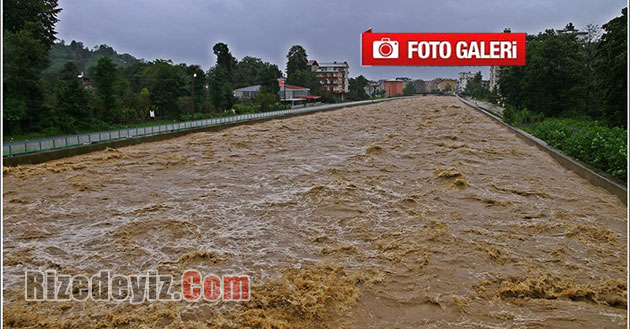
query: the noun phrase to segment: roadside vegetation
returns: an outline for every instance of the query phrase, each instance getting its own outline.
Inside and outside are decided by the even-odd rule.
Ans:
[[[623,8],[622,15],[608,22],[601,28],[589,24],[584,38],[579,38],[574,34],[559,34],[550,29],[537,35],[527,35],[526,66],[501,67],[499,75],[499,89],[492,91],[482,87],[480,74],[468,83],[463,95],[499,104],[504,107],[503,120],[508,124],[522,128],[567,154],[624,181],[627,179],[627,38],[627,8]]]

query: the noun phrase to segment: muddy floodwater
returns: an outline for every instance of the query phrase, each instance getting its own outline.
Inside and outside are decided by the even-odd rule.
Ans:
[[[4,168],[4,282],[3,322],[7,327],[128,328],[341,328],[623,328],[627,322],[626,207],[614,196],[561,167],[550,156],[525,143],[503,127],[451,97],[419,97],[269,121],[73,157],[38,165]],[[24,297],[24,271],[28,269],[54,269],[60,273],[93,275],[103,268],[119,274],[138,274],[152,269],[178,276],[186,269],[197,269],[203,274],[248,274],[254,280],[250,302],[145,302],[137,305],[126,302],[25,302]]]

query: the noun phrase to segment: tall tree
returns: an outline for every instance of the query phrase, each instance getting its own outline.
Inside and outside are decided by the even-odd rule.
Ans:
[[[3,50],[4,54],[3,69],[3,96],[4,104],[3,108],[4,126],[6,133],[17,133],[25,129],[29,129],[43,119],[41,111],[43,99],[43,91],[41,81],[41,73],[48,63],[48,53],[43,42],[36,38],[32,32],[34,25],[29,22],[24,29],[14,32],[5,30],[3,37]]]
[[[307,65],[308,59],[306,51],[302,46],[298,45],[293,45],[290,49],[287,55],[287,65],[286,69],[287,77],[289,78],[297,71],[303,70],[307,70]]]
[[[213,46],[213,53],[217,56],[216,65],[222,67],[226,72],[231,82],[232,76],[236,68],[237,62],[230,52],[227,44],[219,42]]]
[[[59,21],[57,15],[63,10],[58,7],[58,0],[7,0],[3,2],[3,28],[7,31],[15,33],[21,30],[27,29],[31,31],[33,37],[40,41],[48,50],[52,46],[56,38],[55,24]],[[33,25],[27,28],[27,23],[32,23]]]
[[[278,86],[277,79],[282,77],[282,74],[276,65],[265,62],[258,58],[247,56],[238,62],[237,69],[233,79],[235,88],[240,88],[255,85],[261,85],[266,86],[269,90],[277,92]]]
[[[603,111],[602,116],[614,125],[622,126],[627,128],[627,74],[628,70],[627,63],[627,24],[628,20],[627,7],[622,10],[622,15],[611,20],[603,26],[605,33],[603,34],[597,50],[596,71],[597,79],[596,84],[602,95]]]
[[[208,75],[208,85],[211,101],[216,111],[225,111],[230,109],[234,103],[233,88],[231,84],[227,70],[221,66],[217,65],[209,70]]]
[[[192,100],[196,112],[201,112],[202,106],[206,101],[207,95],[207,91],[205,87],[207,77],[204,71],[197,65],[191,65],[187,67],[187,75],[190,79],[191,98],[193,93],[195,98]],[[193,85],[194,87],[194,92],[193,91]]]
[[[596,87],[594,81],[594,65],[596,58],[596,50],[601,34],[601,28],[596,25],[588,24],[586,28],[587,35],[581,43],[582,49],[579,58],[583,65],[582,82],[578,87],[583,96],[584,113],[592,117],[596,117],[595,109],[597,104],[594,96],[594,91]]]
[[[116,105],[116,99],[114,96],[114,85],[118,77],[118,73],[117,68],[110,57],[101,57],[93,71],[93,77],[97,90],[97,94],[101,103],[100,114],[101,118],[109,122],[113,122],[114,120],[113,111]]]
[[[177,67],[173,65],[171,61],[161,60],[155,60],[150,66],[146,79],[149,83],[149,87],[151,103],[157,107],[156,115],[163,117],[178,118],[182,113],[182,109],[178,105],[178,98],[187,94],[187,84],[185,75],[180,74]]]
[[[77,77],[78,73],[76,65],[72,62],[67,62],[60,74],[60,79],[56,85],[55,94],[55,100],[56,104],[55,109],[58,124],[64,133],[74,133],[78,130],[87,128],[92,117],[91,108],[90,95],[85,89],[81,80]]]
[[[349,91],[348,100],[361,100],[369,97],[365,91],[365,87],[370,83],[363,75],[357,76],[359,77],[349,79]]]
[[[43,106],[44,94],[41,79],[41,73],[48,64],[48,52],[55,39],[55,33],[54,25],[58,21],[57,16],[61,10],[57,5],[57,0],[5,0],[3,4],[3,103],[4,133],[9,134],[31,129],[43,122],[47,114]]]

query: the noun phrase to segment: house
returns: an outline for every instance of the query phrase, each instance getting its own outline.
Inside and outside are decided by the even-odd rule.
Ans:
[[[81,73],[76,77],[81,80],[85,89],[91,89],[92,87],[91,80],[90,78],[85,76],[83,72],[79,72]]]
[[[403,93],[404,81],[400,80],[390,79],[392,80],[384,80],[383,83],[384,88],[385,92],[385,97],[391,97],[403,95]]]
[[[255,96],[259,91],[261,86],[259,85],[253,85],[255,86],[251,86],[235,89],[234,92],[234,96],[240,99],[246,99],[255,97]]]
[[[340,100],[345,100],[345,94],[349,92],[349,64],[346,62],[326,62],[318,63],[314,61],[307,62],[307,67],[311,72],[315,72],[317,77],[322,85],[324,90],[331,93]]]

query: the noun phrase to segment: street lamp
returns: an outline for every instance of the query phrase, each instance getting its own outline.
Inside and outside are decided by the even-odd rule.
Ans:
[[[193,74],[192,85],[192,119],[194,122],[195,112],[195,95],[194,97],[195,86],[194,88],[195,79],[197,76],[197,74],[195,73]]]

